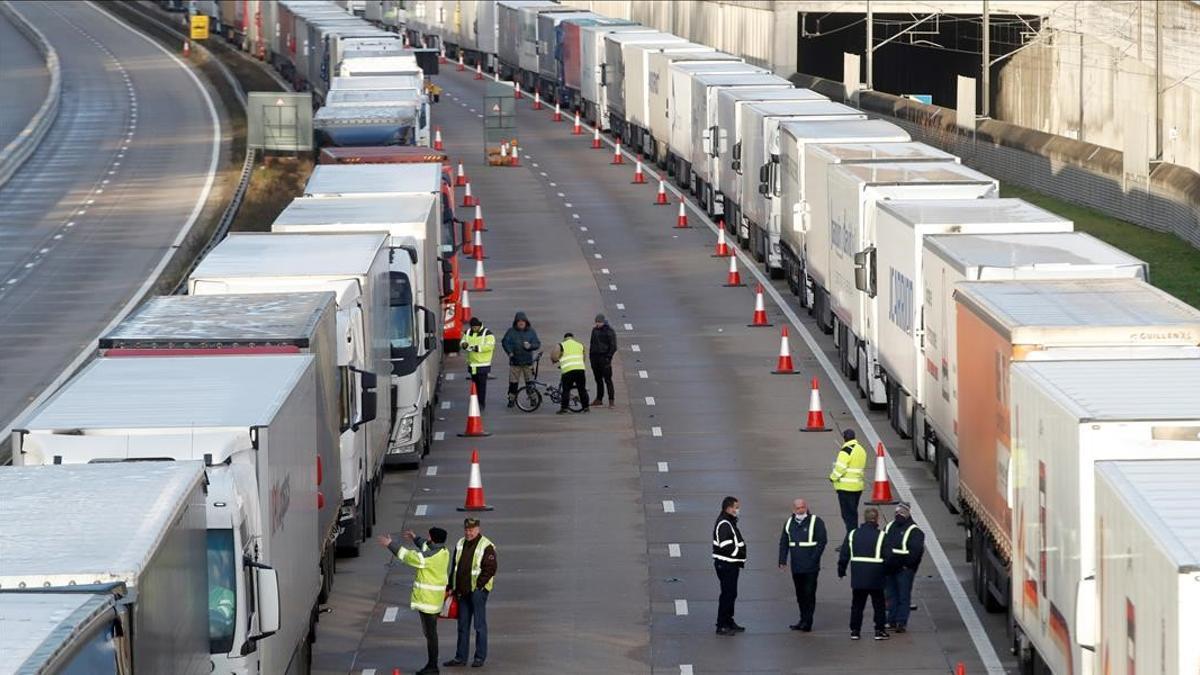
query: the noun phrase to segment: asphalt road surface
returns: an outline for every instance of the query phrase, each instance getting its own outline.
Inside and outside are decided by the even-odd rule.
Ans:
[[[0,107],[0,148],[6,146],[26,126],[43,102],[49,85],[49,73],[41,54],[33,43],[11,23],[7,16],[0,14],[0,92],[4,92],[4,100]]]
[[[479,450],[486,498],[496,510],[480,514],[484,531],[498,547],[499,571],[488,607],[491,649],[485,671],[501,673],[949,673],[962,661],[970,674],[1011,669],[1003,618],[986,615],[966,598],[962,530],[936,498],[936,485],[926,466],[914,461],[879,413],[865,413],[844,384],[825,371],[833,348],[780,286],[767,285],[770,328],[750,328],[756,278],[741,260],[745,288],[724,288],[728,261],[711,257],[716,236],[693,210],[691,230],[673,230],[678,205],[652,206],[657,178],[632,186],[633,162],[611,167],[612,149],[589,150],[590,135],[571,136],[569,122],[552,123],[549,111],[533,112],[528,98],[517,104],[522,167],[486,168],[481,145],[483,85],[453,71],[438,78],[448,92],[434,112],[452,158],[461,157],[484,209],[489,293],[471,294],[473,310],[499,337],[518,309],[528,313],[547,350],[569,330],[586,344],[594,313],[606,313],[621,345],[615,367],[618,406],[558,417],[547,402],[535,415],[504,408],[507,361],[498,349],[484,419],[490,438],[458,439],[465,423],[467,390],[462,359],[450,357],[433,451],[418,472],[390,473],[385,484],[377,533],[442,526],[459,538],[471,449]],[[843,530],[827,475],[846,426],[895,448],[897,489],[917,501],[917,522],[927,531],[930,547],[916,581],[910,631],[884,642],[848,640],[849,585],[837,577],[834,551]],[[322,615],[314,657],[316,672],[374,675],[414,671],[425,663],[419,621],[407,607],[412,571],[389,562],[385,551],[372,545],[359,559],[341,561],[329,613]],[[798,614],[789,574],[777,569],[778,536],[795,497],[804,497],[827,524],[832,542],[824,555],[814,633],[789,631]],[[736,618],[748,631],[732,638],[713,635],[718,588],[711,560],[711,528],[725,494],[742,499],[741,527],[748,541],[749,562],[742,575]],[[812,376],[821,377],[829,433],[801,434]],[[800,376],[771,375],[785,323]],[[454,622],[441,621],[441,661],[454,656]],[[541,379],[557,381],[556,369],[544,360]]]

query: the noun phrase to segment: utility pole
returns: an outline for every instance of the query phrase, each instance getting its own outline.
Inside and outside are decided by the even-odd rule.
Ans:
[[[866,89],[873,90],[873,53],[874,49],[873,40],[873,13],[871,0],[866,0],[866,47],[865,51],[866,63]]]
[[[1162,5],[1161,0],[1155,0],[1155,77],[1154,81],[1155,91],[1155,160],[1161,160],[1163,156],[1163,102],[1162,95],[1163,91],[1162,82],[1163,49],[1162,38]]]
[[[982,116],[987,119],[990,115],[990,23],[989,0],[983,0],[982,35],[982,52],[981,75],[982,90],[981,94],[982,100]]]

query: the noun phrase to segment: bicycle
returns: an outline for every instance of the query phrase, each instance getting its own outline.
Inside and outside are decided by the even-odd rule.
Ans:
[[[542,352],[538,352],[535,356],[533,367],[533,378],[517,391],[515,403],[518,408],[524,412],[530,413],[539,409],[544,398],[549,398],[553,404],[561,406],[562,400],[562,394],[560,386],[542,382],[538,379]],[[566,407],[573,412],[581,412],[584,408],[583,402],[579,398],[577,391],[572,390]]]

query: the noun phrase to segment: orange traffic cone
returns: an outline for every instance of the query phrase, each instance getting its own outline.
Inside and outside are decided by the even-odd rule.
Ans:
[[[576,110],[574,117],[574,122],[572,132],[573,135],[582,135],[582,128],[580,120],[579,114]]]
[[[475,71],[474,80],[483,80],[483,76],[480,64],[477,62]]]
[[[475,260],[480,261],[488,258],[485,254],[484,247],[482,240],[482,232],[479,230],[474,230],[473,239],[472,255]]]
[[[636,163],[636,166],[632,184],[644,184],[646,182],[641,159],[639,156]]]
[[[459,306],[461,323],[466,324],[471,320],[472,314],[470,302],[469,289],[464,288],[461,292],[461,301]]]
[[[682,198],[680,199],[679,206],[675,228],[678,229],[682,229],[689,228],[688,220],[685,203]]]
[[[727,282],[723,285],[726,287],[740,287],[745,286],[743,285],[737,265],[737,259],[734,255],[729,258],[730,262],[727,274]]]
[[[726,240],[725,229],[725,224],[722,219],[718,224],[718,236],[714,254],[710,257],[728,257],[732,254]]]
[[[463,61],[463,57],[460,51],[458,58],[456,69],[457,72],[463,72],[465,69],[465,65]]]
[[[592,141],[591,146],[594,149],[598,149],[602,148],[600,133],[598,126],[594,128],[594,132]]]
[[[562,115],[560,105],[556,100],[554,113],[552,118],[554,122],[562,122]]]
[[[878,442],[876,451],[875,476],[871,500],[866,504],[875,505],[890,505],[898,502],[893,496],[890,481],[887,476],[885,451],[882,442]]]
[[[514,98],[519,99],[523,98],[521,90],[520,83],[514,80]]]
[[[464,187],[467,183],[467,178],[463,166],[460,161],[457,165],[457,170],[455,179],[455,183],[454,183],[456,187]]]
[[[519,148],[514,138],[514,141],[511,147],[510,162],[510,166],[519,166]]]
[[[190,41],[186,39],[183,42],[182,50],[182,54],[185,58],[190,56]]]
[[[465,503],[463,507],[459,507],[458,511],[492,511],[493,507],[486,505],[484,495],[478,456],[478,451],[473,449],[472,453],[470,474]]]
[[[618,139],[614,147],[614,155],[611,164],[616,165],[623,165],[623,156],[621,153],[621,144]]]
[[[475,206],[474,218],[472,222],[472,231],[487,231],[481,209],[481,205],[477,204]]]
[[[667,205],[669,204],[666,192],[665,180],[660,180],[658,189],[655,200],[655,205]]]
[[[489,436],[490,434],[484,431],[483,420],[481,414],[478,398],[476,385],[473,380],[471,383],[467,418],[465,431],[457,435],[461,437],[472,437]]]
[[[434,149],[440,151],[444,149],[444,147],[440,129],[440,126],[435,128]]]
[[[439,59],[439,65],[443,65],[447,64],[447,59],[444,46],[440,48]]]
[[[535,91],[535,98],[533,106],[533,110],[542,110],[543,106],[542,102],[540,98],[540,88]]]
[[[503,142],[500,147],[500,162],[501,166],[507,165],[509,163],[508,142]]]
[[[755,295],[755,307],[752,322],[748,327],[768,327],[774,325],[768,322],[764,301],[764,290],[761,284],[757,284]]]
[[[476,292],[489,292],[493,289],[488,288],[483,262],[482,260],[476,260],[475,274],[473,279],[472,290]]]
[[[789,334],[786,324],[781,330],[780,350],[776,369],[771,373],[776,374],[795,374],[789,343]]]
[[[818,378],[814,376],[811,383],[810,404],[807,419],[806,426],[799,430],[803,432],[825,432],[830,430],[825,424],[820,397]]]
[[[475,206],[478,202],[472,193],[470,181],[465,183],[465,188],[462,206],[466,207]]]
[[[500,82],[500,78],[499,76],[500,72],[498,67],[493,73],[493,80],[496,82]]]
[[[958,662],[955,669],[955,675],[966,675],[966,668],[964,662]]]

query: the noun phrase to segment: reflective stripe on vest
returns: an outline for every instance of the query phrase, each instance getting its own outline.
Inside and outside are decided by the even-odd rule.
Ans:
[[[866,451],[857,440],[853,439],[844,443],[840,449],[833,470],[830,475],[830,480],[834,481],[834,490],[853,491],[862,491],[864,487],[864,477],[866,466]]]
[[[882,551],[884,536],[884,532],[878,532],[875,547],[875,557],[869,557],[855,556],[854,551],[853,542],[854,536],[857,531],[856,529],[849,534],[848,543],[851,553],[850,562],[875,563],[883,563]]]
[[[714,530],[714,536],[713,545],[717,547],[721,547],[733,544],[735,554],[745,547],[745,543],[738,540],[732,523],[726,519],[719,522]],[[727,540],[720,540],[716,539],[721,524],[728,524],[731,532],[731,539]],[[711,556],[715,559],[727,562],[744,562],[744,559],[740,558],[725,556],[714,552]]]
[[[423,543],[421,551],[401,548],[397,555],[402,562],[416,569],[416,576],[413,582],[410,600],[410,608],[426,614],[437,613],[441,611],[443,599],[448,582],[449,552],[444,547],[432,553],[428,543]]]
[[[478,367],[490,366],[493,357],[495,342],[495,336],[488,328],[482,328],[479,333],[468,331],[461,340],[467,346],[466,357],[468,366],[473,373]]]
[[[487,548],[492,546],[494,550],[494,545],[486,536],[480,535],[479,539],[473,554],[470,579],[471,583],[471,591],[475,590],[477,580],[482,571],[482,560]],[[456,545],[455,550],[455,571],[461,564],[461,560],[465,538],[461,538]],[[492,591],[494,583],[494,575],[484,587],[484,590]]]
[[[815,547],[817,544],[814,539],[814,530],[816,517],[810,514],[808,515],[808,526],[807,541],[793,542],[790,532],[790,523],[794,520],[794,516],[787,521],[784,526],[784,532],[788,539],[788,543],[789,547]]]
[[[579,342],[572,339],[566,339],[560,345],[562,353],[558,364],[561,372],[565,373],[585,369],[584,346]]]
[[[918,527],[914,523],[910,523],[906,529],[902,538],[901,548],[897,549],[896,548],[892,549],[892,553],[905,555],[909,554],[908,545],[909,538],[913,530]],[[885,536],[894,522],[895,521],[888,523],[884,530]]]

